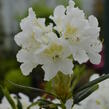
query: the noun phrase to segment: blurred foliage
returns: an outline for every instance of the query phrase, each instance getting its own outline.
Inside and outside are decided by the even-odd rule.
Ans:
[[[4,82],[5,86],[7,87],[9,91],[18,92],[19,90],[19,88],[18,87],[14,88],[16,87],[14,86],[10,83],[9,82],[10,80],[11,81],[18,84],[23,84],[25,86],[31,86],[32,80],[31,82],[31,77],[29,76],[30,77],[23,76],[20,70],[18,69],[13,70],[9,71],[5,77]],[[8,81],[8,80],[9,80],[9,81]]]
[[[79,7],[80,8],[82,8],[82,1],[80,0],[73,0],[75,1],[75,5]]]
[[[16,61],[12,59],[2,59],[1,58],[0,63],[2,63],[0,66],[0,83],[4,80],[5,76],[9,70],[14,69],[12,68],[16,68]]]
[[[44,6],[40,4],[35,4],[37,5],[33,5],[33,9],[36,13],[36,16],[39,17],[47,17],[52,14],[53,9],[50,8],[46,6]]]
[[[42,18],[43,17],[47,19],[47,23],[50,22],[50,19],[47,18],[52,14],[53,10],[54,9],[52,9],[46,5],[43,5],[43,4],[39,2],[39,3],[33,5],[32,7],[36,14],[36,16]],[[28,15],[28,11],[26,11],[24,15],[25,16],[17,16],[16,18],[18,21],[19,23],[21,20],[22,19]]]

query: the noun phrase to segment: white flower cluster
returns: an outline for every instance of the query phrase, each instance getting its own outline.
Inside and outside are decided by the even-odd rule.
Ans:
[[[28,106],[31,105],[31,102],[30,102],[28,97],[22,93],[19,93],[19,97],[20,97],[19,101],[21,102],[22,106],[23,109],[27,109]],[[2,100],[2,101],[0,105],[0,109],[12,109],[11,105],[10,104],[6,98],[5,96]],[[17,106],[17,97],[16,99],[17,96],[13,94],[10,95],[13,100]],[[38,106],[34,106],[29,109],[40,109],[40,107]],[[36,98],[34,101],[38,100],[40,98]]]
[[[109,79],[106,80],[102,81],[104,82],[99,83],[99,89],[97,90],[84,100],[80,103],[80,105],[73,106],[75,107],[72,109],[109,109]]]
[[[45,19],[43,18],[36,18],[35,12],[30,7],[29,10],[29,15],[21,21],[20,26],[22,30],[22,31],[15,36],[15,40],[18,46],[19,45],[22,49],[18,52],[17,56],[17,60],[22,63],[21,65],[21,69],[24,75],[29,75],[33,68],[40,64],[45,72],[45,76],[44,78],[45,80],[49,80],[53,78],[59,71],[63,72],[65,74],[72,74],[73,72],[72,70],[74,65],[73,64],[73,60],[74,60],[81,64],[87,62],[89,59],[93,64],[97,64],[100,63],[101,57],[99,54],[102,48],[102,45],[99,39],[99,34],[100,28],[98,27],[98,23],[97,19],[93,16],[92,15],[87,19],[83,11],[76,7],[74,7],[75,3],[71,0],[69,0],[69,4],[66,8],[62,5],[60,5],[55,8],[53,16],[49,17],[54,21],[55,25],[54,27],[53,24],[46,25],[45,23]],[[54,31],[55,29],[59,35],[59,37]],[[71,57],[72,55],[72,58],[68,58]]]

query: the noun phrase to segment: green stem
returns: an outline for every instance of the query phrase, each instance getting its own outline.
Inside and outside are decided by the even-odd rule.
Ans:
[[[42,89],[31,87],[20,85],[8,80],[8,82],[9,82],[13,85],[17,87],[24,88],[36,91],[40,92],[45,93],[54,97],[57,98],[57,96],[56,95]]]
[[[73,109],[73,108],[75,104],[73,102],[72,109]]]
[[[66,109],[66,108],[65,104],[62,104],[62,109]]]
[[[64,104],[62,100],[60,100],[62,109],[66,109],[65,102]]]

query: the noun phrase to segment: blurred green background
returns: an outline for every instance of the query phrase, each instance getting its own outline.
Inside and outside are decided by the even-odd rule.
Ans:
[[[33,7],[33,8],[36,13],[37,17],[46,17],[47,19],[48,24],[50,20],[48,19],[49,15],[53,13],[53,10],[57,5],[62,4],[66,6],[68,2],[68,0],[0,0],[0,84],[4,85],[8,88],[10,92],[17,93],[21,91],[29,95],[31,95],[31,99],[33,96],[37,96],[39,93],[13,86],[8,80],[10,80],[18,84],[24,85],[27,86],[38,87],[43,88],[43,77],[44,73],[40,66],[39,66],[35,69],[33,71],[30,76],[24,77],[26,76],[23,76],[20,70],[20,65],[16,60],[16,54],[17,52],[20,48],[15,44],[14,39],[15,34],[19,32],[20,30],[19,24],[21,19],[27,16],[27,11],[29,7]],[[105,46],[107,55],[109,50],[108,51],[107,47],[109,44],[109,39],[107,38],[108,34],[103,34],[105,33],[104,28],[105,28],[104,22],[105,16],[106,15],[108,16],[109,14],[104,14],[104,4],[104,0],[75,0],[77,6],[84,10],[87,15],[93,14],[98,18],[101,29],[100,37],[103,42],[104,40],[104,36],[106,39],[107,37]],[[91,72],[96,72],[101,74],[104,70],[104,58],[106,61],[106,67],[105,71],[108,72],[108,66],[109,64],[108,57],[106,54],[106,60],[104,57],[104,47],[102,53],[102,61],[100,65],[98,66],[94,66],[89,63],[86,65],[85,70],[89,73],[91,68],[95,69]],[[0,90],[0,97],[2,97],[2,93]],[[108,13],[109,9],[106,11],[105,12]],[[108,24],[106,27],[106,28],[108,28]],[[107,8],[109,4],[109,3],[108,3]],[[107,29],[107,33],[108,31],[108,29]],[[31,91],[32,93],[32,94],[30,93]]]

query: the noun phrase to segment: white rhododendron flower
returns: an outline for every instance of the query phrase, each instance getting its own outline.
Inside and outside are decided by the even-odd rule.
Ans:
[[[80,105],[73,106],[75,107],[72,109],[109,109],[109,93],[108,95],[109,91],[109,79],[105,80],[103,82],[99,83],[99,89],[94,92],[88,97],[80,103]],[[93,76],[94,78],[96,77],[94,76]]]
[[[20,96],[19,101],[21,102],[22,106],[23,109],[27,109],[28,106],[32,104],[31,103],[29,99],[30,98],[25,95],[21,93],[19,93],[19,98]],[[5,96],[2,100],[1,104],[0,105],[0,109],[12,109],[11,105],[10,104],[6,98]],[[17,97],[16,99],[17,96],[13,94],[10,95],[15,103],[16,107],[17,105]],[[40,107],[36,105],[36,106],[31,107],[30,109],[40,109]]]
[[[53,41],[51,41],[42,51],[41,50],[39,54],[37,54],[37,58],[40,64],[43,64],[42,68],[43,68],[46,74],[45,73],[45,78],[43,79],[48,80],[49,80],[53,78],[56,74],[59,70],[60,71],[66,74],[72,74],[72,69],[73,67],[72,60],[67,58],[68,57],[70,52],[68,48],[67,43],[55,37],[54,36]]]
[[[45,78],[43,79],[47,80],[51,79],[56,75],[58,71],[60,71],[66,74],[71,74],[73,66],[72,59],[68,59],[68,55],[69,57],[71,53],[70,52],[69,47],[66,41],[62,39],[58,38],[56,34],[52,32],[52,25],[46,26],[45,23],[45,19],[38,18],[38,20],[35,15],[35,14],[31,8],[29,10],[29,16],[21,21],[21,26],[22,32],[18,33],[15,37],[15,40],[18,45],[22,47],[22,49],[18,52],[17,56],[17,60],[22,63],[21,68],[22,71],[24,75],[28,75],[32,70],[34,68],[38,65],[41,64],[45,72]]]
[[[65,39],[65,40],[69,42],[71,49],[72,55],[75,61],[77,61],[81,64],[88,61],[89,60],[94,64],[99,64],[101,60],[101,56],[99,54],[102,48],[102,45],[99,39],[98,40],[100,28],[98,27],[98,23],[97,19],[93,16],[91,15],[87,20],[84,13],[84,12],[78,8],[76,8],[74,7],[75,3],[71,0],[69,2],[69,7],[68,5],[66,9],[63,5],[61,5],[56,7],[54,11],[54,15],[49,17],[55,22],[56,26],[54,27],[60,35],[60,37]]]

